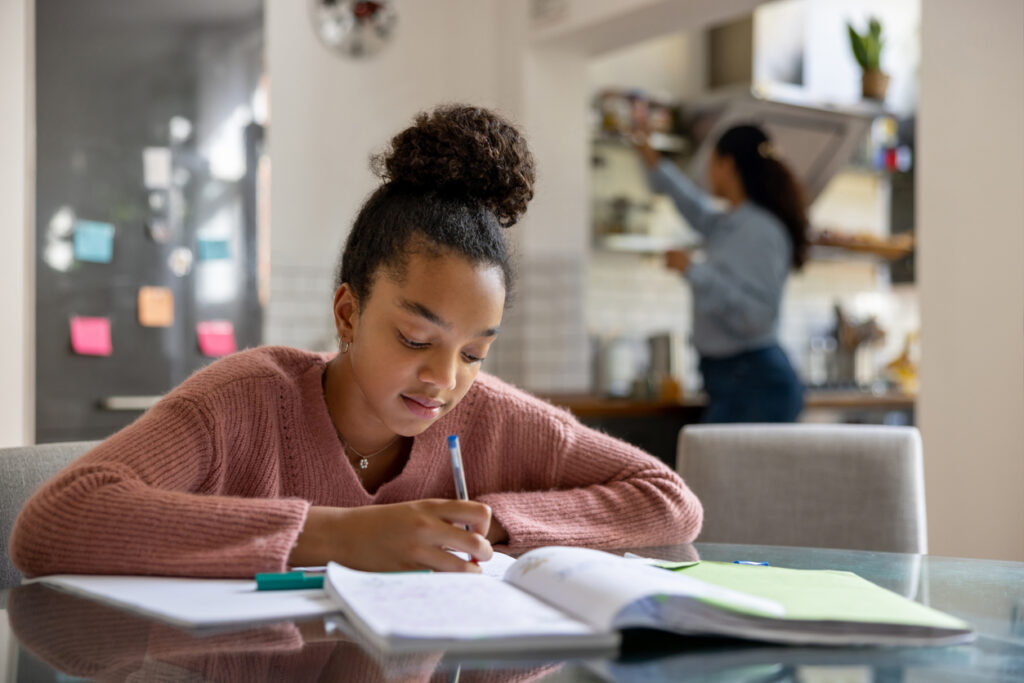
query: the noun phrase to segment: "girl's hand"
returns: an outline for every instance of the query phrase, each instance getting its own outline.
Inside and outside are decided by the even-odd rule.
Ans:
[[[334,561],[351,568],[367,571],[404,571],[428,569],[439,571],[479,572],[479,567],[448,552],[445,548],[467,553],[476,560],[485,561],[492,557],[492,549],[485,537],[491,522],[490,507],[478,502],[441,499],[428,499],[395,504],[344,508],[314,506],[310,508],[304,527],[288,559],[289,566],[321,565]]]
[[[500,521],[493,517],[491,517],[490,524],[486,534],[487,541],[492,545],[507,543],[510,539],[508,532],[500,522]]]
[[[685,273],[691,264],[692,260],[689,252],[684,250],[671,250],[665,253],[665,259],[666,267],[680,272]]]

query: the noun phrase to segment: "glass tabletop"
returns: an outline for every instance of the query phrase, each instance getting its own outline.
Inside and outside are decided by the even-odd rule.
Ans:
[[[844,550],[698,543],[632,550],[639,554],[673,560],[761,561],[799,569],[840,569],[854,572],[886,588],[971,622],[979,639],[971,645],[933,648],[876,648],[788,647],[717,638],[680,637],[651,631],[628,631],[618,656],[584,659],[567,652],[558,656],[481,659],[458,658],[438,653],[384,658],[346,639],[342,632],[331,628],[331,619],[286,622],[229,631],[191,632],[33,583],[1,593],[0,633],[10,634],[0,645],[0,669],[13,681],[124,680],[253,681],[534,681],[933,681],[1024,681],[1024,563]]]

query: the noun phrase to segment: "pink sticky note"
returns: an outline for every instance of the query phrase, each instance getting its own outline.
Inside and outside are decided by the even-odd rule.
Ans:
[[[110,356],[112,352],[111,332],[109,319],[104,317],[89,317],[75,316],[70,319],[71,339],[71,345],[75,353],[83,355],[102,356]]]
[[[211,357],[218,357],[227,355],[235,352],[237,348],[233,328],[233,324],[229,321],[206,321],[197,323],[198,344],[203,355]]]

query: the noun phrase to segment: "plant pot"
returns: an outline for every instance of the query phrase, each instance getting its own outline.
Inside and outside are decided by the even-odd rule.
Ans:
[[[889,75],[877,69],[871,69],[863,72],[862,77],[862,95],[865,99],[884,100],[889,81]]]

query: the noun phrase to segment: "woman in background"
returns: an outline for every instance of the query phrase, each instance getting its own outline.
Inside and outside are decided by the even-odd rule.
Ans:
[[[780,303],[789,270],[800,270],[806,258],[807,222],[803,190],[785,164],[781,162],[767,134],[757,126],[743,125],[730,128],[718,139],[707,168],[710,191],[728,202],[727,211],[714,208],[709,197],[674,165],[660,158],[643,134],[638,136],[637,147],[648,169],[651,189],[669,195],[690,225],[704,237],[704,259],[698,260],[687,251],[668,251],[666,266],[683,273],[693,292],[693,342],[700,356],[700,369],[709,401],[704,422],[795,422],[803,406],[803,388],[777,339]]]

